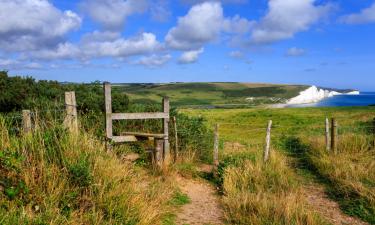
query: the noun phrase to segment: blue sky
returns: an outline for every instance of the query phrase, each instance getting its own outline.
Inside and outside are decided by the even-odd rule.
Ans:
[[[364,90],[375,90],[375,43],[375,0],[224,0],[220,1],[186,0],[81,0],[74,1],[56,0],[0,0],[0,69],[9,70],[11,74],[30,75],[38,79],[50,79],[62,81],[87,82],[98,80],[116,82],[132,82],[225,81],[279,83],[298,84],[313,84],[326,87],[353,88]]]

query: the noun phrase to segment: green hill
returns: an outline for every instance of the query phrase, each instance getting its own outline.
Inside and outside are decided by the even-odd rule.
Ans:
[[[170,97],[172,105],[177,106],[220,105],[225,105],[229,104],[238,105],[256,105],[274,103],[281,103],[288,99],[298,95],[299,92],[307,88],[307,86],[299,85],[284,85],[248,83],[243,83],[230,82],[226,83],[179,83],[157,84],[148,83],[140,84],[117,84],[115,88],[126,93],[133,102],[144,103],[159,102],[164,95]]]

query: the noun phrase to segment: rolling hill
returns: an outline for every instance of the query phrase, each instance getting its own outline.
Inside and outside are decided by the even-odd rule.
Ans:
[[[177,107],[192,106],[196,106],[197,107],[202,105],[209,106],[238,105],[250,106],[257,105],[275,103],[283,103],[287,99],[297,96],[299,92],[307,88],[309,86],[299,85],[286,85],[247,83],[226,82],[228,83],[179,83],[157,84],[150,83],[136,84],[114,84],[115,88],[127,94],[133,102],[140,103],[149,103],[160,102],[162,97],[166,96],[170,97],[172,105]]]

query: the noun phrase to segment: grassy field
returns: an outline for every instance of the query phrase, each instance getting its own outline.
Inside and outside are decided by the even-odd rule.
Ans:
[[[233,104],[243,104],[256,105],[282,102],[288,99],[298,95],[299,92],[307,88],[307,86],[297,85],[283,85],[263,84],[241,83],[172,83],[168,84],[125,84],[117,85],[116,88],[126,93],[132,101],[141,103],[154,102],[161,102],[161,97],[166,96],[170,97],[172,106],[210,105]],[[253,101],[246,100],[246,98],[250,98],[253,97]]]
[[[228,222],[235,224],[320,224],[329,223],[309,207],[301,193],[304,188],[304,182],[314,177],[315,182],[324,184],[332,198],[339,202],[343,211],[349,215],[358,217],[370,223],[375,225],[375,203],[374,199],[375,189],[375,156],[373,149],[372,121],[375,116],[375,107],[347,107],[345,108],[309,108],[287,109],[242,109],[182,110],[186,114],[205,117],[210,128],[216,123],[220,126],[219,130],[221,141],[221,162],[219,168],[221,176],[219,183],[224,194],[223,201]],[[337,155],[325,150],[324,133],[325,117],[335,117],[339,123],[338,134],[339,143]],[[273,120],[274,124],[272,131],[272,154],[271,161],[265,165],[262,161],[262,156],[266,127],[268,120]]]

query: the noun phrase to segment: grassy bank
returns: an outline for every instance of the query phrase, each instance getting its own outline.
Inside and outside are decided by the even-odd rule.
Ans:
[[[152,176],[147,169],[122,162],[114,153],[107,154],[103,144],[89,133],[70,134],[57,124],[53,124],[47,128],[42,128],[32,134],[21,136],[10,135],[3,118],[0,117],[0,186],[2,190],[0,194],[0,224],[161,224],[163,218],[171,212],[169,201],[175,192],[172,183],[166,176]]]

